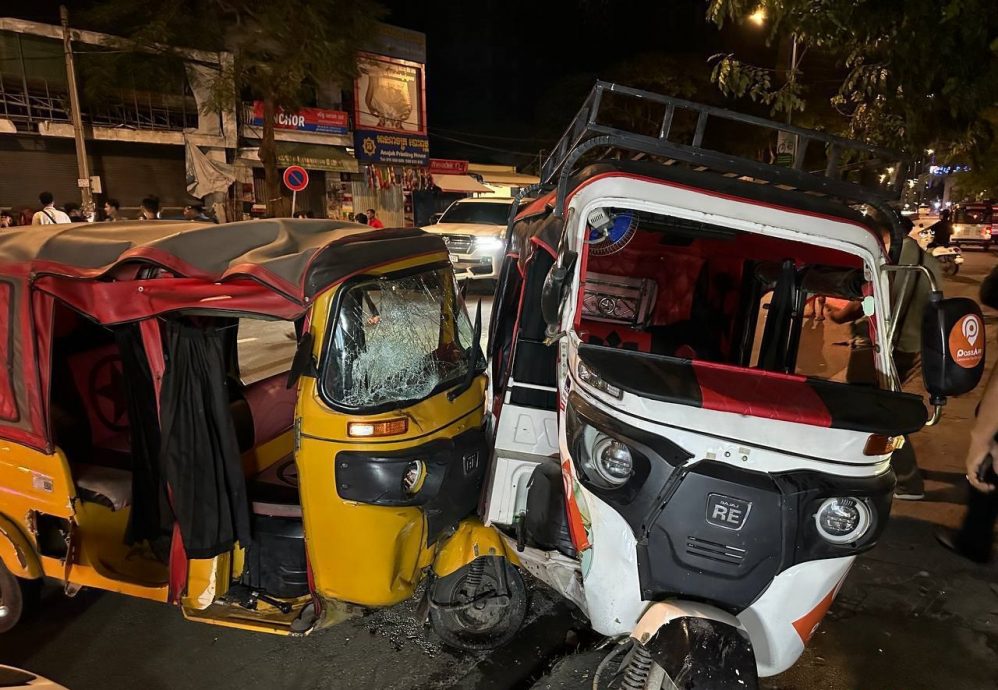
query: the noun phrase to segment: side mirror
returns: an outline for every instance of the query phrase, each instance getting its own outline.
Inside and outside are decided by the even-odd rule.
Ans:
[[[288,377],[287,385],[287,389],[294,388],[302,376],[309,376],[314,378],[318,376],[317,366],[312,354],[314,339],[314,334],[310,331],[300,337],[298,341],[298,346],[292,362]]]
[[[982,378],[985,362],[985,330],[981,309],[976,302],[968,298],[955,298],[943,299],[941,292],[932,292],[925,307],[922,328],[922,363],[924,384],[933,405],[939,405],[949,396],[965,394],[975,388]]]
[[[548,329],[555,332],[560,326],[563,307],[565,290],[572,275],[577,257],[577,252],[565,250],[559,257],[546,276],[542,289],[541,300],[541,312]]]

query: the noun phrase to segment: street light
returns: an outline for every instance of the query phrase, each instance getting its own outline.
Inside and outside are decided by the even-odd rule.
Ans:
[[[759,7],[748,17],[750,21],[758,26],[762,26],[765,22],[767,18],[766,12],[763,7]]]

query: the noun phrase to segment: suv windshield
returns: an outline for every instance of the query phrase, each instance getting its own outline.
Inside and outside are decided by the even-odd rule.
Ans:
[[[480,202],[461,202],[451,205],[438,222],[443,223],[459,223],[507,225],[511,204]]]
[[[362,280],[347,287],[338,301],[338,313],[333,323],[322,375],[321,393],[330,404],[354,409],[369,409],[395,403],[421,400],[460,381],[467,374],[472,349],[473,331],[465,311],[458,301],[452,269],[446,266],[404,276],[392,275]]]

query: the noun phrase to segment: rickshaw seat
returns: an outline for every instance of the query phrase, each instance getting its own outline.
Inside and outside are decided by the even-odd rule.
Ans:
[[[293,455],[290,454],[276,462],[247,482],[247,490],[251,505],[251,509],[254,514],[274,517],[301,518],[302,512],[298,487],[298,477]]]
[[[243,453],[277,438],[292,428],[297,389],[287,390],[287,373],[282,373],[244,386],[239,392],[239,397],[230,403],[230,409],[240,449]]]
[[[132,473],[126,470],[98,465],[74,464],[73,468],[78,494],[84,501],[103,505],[114,511],[120,510],[130,505],[132,497]]]

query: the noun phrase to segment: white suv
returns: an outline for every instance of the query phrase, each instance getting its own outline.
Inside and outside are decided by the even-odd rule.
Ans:
[[[502,262],[505,245],[505,236],[510,210],[514,200],[508,197],[463,198],[450,205],[437,223],[423,227],[425,231],[442,236],[447,247],[458,278],[476,280],[496,279]]]

